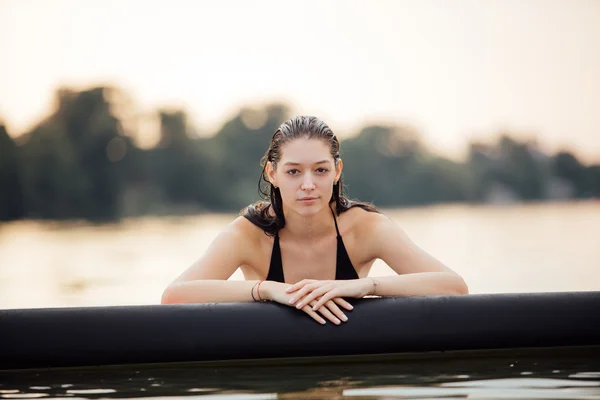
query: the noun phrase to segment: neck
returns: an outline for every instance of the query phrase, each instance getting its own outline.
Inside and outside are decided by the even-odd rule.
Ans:
[[[335,231],[334,218],[330,206],[326,206],[316,214],[309,216],[303,216],[293,211],[287,211],[284,207],[284,214],[286,223],[284,228],[285,236],[291,237],[294,241],[311,240],[317,239],[326,236],[330,236],[332,231]]]

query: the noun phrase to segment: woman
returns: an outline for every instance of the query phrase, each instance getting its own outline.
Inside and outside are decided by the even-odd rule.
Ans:
[[[299,116],[284,122],[275,133],[261,162],[263,169],[259,181],[259,189],[269,199],[244,208],[240,216],[215,238],[204,255],[169,286],[163,294],[162,303],[181,303],[271,301],[298,308],[323,325],[328,320],[338,325],[348,319],[342,309],[351,311],[352,307],[344,298],[359,298],[369,295],[388,296],[468,294],[468,288],[460,276],[416,246],[397,225],[371,205],[348,200],[343,194],[342,174],[343,164],[340,158],[339,143],[332,131],[324,122],[315,117]],[[381,259],[398,274],[390,277],[367,277],[375,259]],[[227,281],[239,266],[247,281]]]

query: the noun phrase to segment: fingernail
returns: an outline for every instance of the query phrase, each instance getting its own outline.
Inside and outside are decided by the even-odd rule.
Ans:
[[[352,310],[354,307],[351,305],[349,305],[349,309]]]
[[[296,307],[297,309],[301,309],[303,307],[302,303],[299,303]]]
[[[312,309],[314,311],[316,311],[318,308],[315,306],[313,306]]]
[[[292,304],[297,300],[295,298],[291,298],[289,301],[290,304]]]
[[[344,314],[342,314],[341,319],[345,322],[348,320],[347,316]]]
[[[323,319],[322,318],[319,322],[322,324],[326,324],[326,321]]]
[[[334,320],[337,325],[338,323],[338,326],[341,322],[339,319],[335,318],[335,320]]]

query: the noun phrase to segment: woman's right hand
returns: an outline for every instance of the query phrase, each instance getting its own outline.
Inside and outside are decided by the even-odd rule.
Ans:
[[[318,299],[314,300],[300,309],[319,323],[326,324],[325,318],[337,325],[348,320],[347,315],[339,308],[341,307],[347,310],[352,310],[353,306],[345,300],[341,298],[333,298],[325,303],[318,311],[313,311],[312,307],[317,303]],[[264,281],[254,289],[255,296],[259,295],[264,300],[269,300],[277,302],[284,305],[294,307],[290,302],[294,296],[294,294],[287,293],[286,290],[293,285],[272,281]]]

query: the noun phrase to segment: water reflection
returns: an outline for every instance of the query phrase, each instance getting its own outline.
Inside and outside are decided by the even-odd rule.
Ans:
[[[491,359],[415,360],[291,366],[212,367],[188,365],[166,365],[138,368],[110,368],[25,371],[0,371],[0,397],[5,398],[42,397],[53,398],[61,397],[95,399],[104,398],[177,397],[228,398],[275,398],[279,399],[306,398],[336,399],[341,398],[363,399],[448,397],[573,399],[578,398],[600,399],[600,358],[576,356],[538,356],[525,358],[495,357]],[[522,372],[531,372],[526,377]]]

